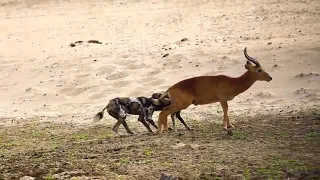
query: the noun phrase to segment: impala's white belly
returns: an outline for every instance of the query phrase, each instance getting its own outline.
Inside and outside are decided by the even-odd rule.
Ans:
[[[227,96],[226,99],[228,101],[232,100],[236,97],[234,96]]]
[[[194,100],[193,103],[195,105],[202,105],[214,103],[219,102],[218,100]]]
[[[193,101],[193,104],[196,105],[202,105],[214,103],[222,101],[230,101],[234,99],[236,97],[234,96],[224,96],[222,97],[218,99],[219,98],[205,99],[197,99]]]

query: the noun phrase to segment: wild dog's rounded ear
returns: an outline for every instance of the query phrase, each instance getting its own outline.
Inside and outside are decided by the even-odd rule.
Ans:
[[[153,93],[152,96],[153,99],[159,99],[159,98],[161,95],[161,93]]]
[[[247,61],[245,65],[245,68],[248,70],[252,70],[253,68],[253,64],[249,61]]]

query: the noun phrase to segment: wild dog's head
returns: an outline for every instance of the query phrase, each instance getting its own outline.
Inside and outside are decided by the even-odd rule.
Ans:
[[[163,94],[161,93],[153,93],[151,97],[151,98],[156,99],[157,99]]]
[[[153,103],[153,104],[157,106],[157,105],[160,106],[160,105],[163,106],[167,106],[171,104],[171,101],[169,97],[167,96],[169,95],[164,96],[166,97],[160,100],[160,101],[158,100],[159,98],[162,94],[163,93],[153,93],[151,97],[153,100],[154,98]]]

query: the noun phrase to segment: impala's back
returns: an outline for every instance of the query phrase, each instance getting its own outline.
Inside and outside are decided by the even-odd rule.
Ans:
[[[183,80],[172,86],[172,89],[178,89],[183,90],[183,93],[188,93],[192,98],[193,96],[193,104],[197,105],[206,104],[217,102],[222,98],[232,97],[233,99],[233,91],[232,78],[228,77],[224,75],[220,75],[216,76],[200,76]]]

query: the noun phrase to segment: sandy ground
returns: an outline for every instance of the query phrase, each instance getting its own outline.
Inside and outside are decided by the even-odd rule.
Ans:
[[[270,82],[256,82],[253,87],[230,102],[230,111],[255,110],[277,109],[289,105],[301,106],[318,105],[320,100],[319,25],[319,1],[285,1],[280,3],[276,1],[262,1],[258,3],[254,1],[228,1],[224,2],[188,1],[91,1],[87,3],[83,1],[44,1],[26,0],[13,3],[2,4],[0,25],[1,35],[0,51],[1,95],[0,111],[2,117],[67,116],[56,120],[83,121],[83,117],[90,117],[103,107],[109,99],[118,96],[149,96],[155,92],[166,90],[169,86],[185,78],[193,76],[223,74],[234,76],[239,76],[245,72],[244,65],[246,61],[243,54],[244,47],[248,47],[248,53],[259,60],[264,68],[274,79]],[[191,113],[222,108],[217,104],[198,107],[190,107],[185,113]],[[100,40],[103,44],[90,44],[86,42],[71,48],[69,44],[76,41],[93,40]],[[180,42],[185,37],[188,41]],[[168,52],[168,57],[161,57]],[[66,114],[76,118],[71,119]]]
[[[230,119],[236,125],[240,122],[238,117],[246,116],[251,124],[255,116],[270,115],[267,119],[278,118],[273,114],[279,114],[279,120],[287,117],[286,113],[295,118],[299,112],[311,109],[319,110],[320,100],[320,26],[320,2],[316,0],[305,1],[299,0],[228,1],[180,0],[172,1],[140,0],[89,1],[71,0],[67,1],[49,0],[45,1],[35,0],[0,0],[0,123],[2,127],[2,138],[11,141],[7,133],[23,124],[41,124],[48,121],[52,123],[69,122],[77,130],[82,127],[107,127],[115,122],[108,116],[98,124],[92,124],[92,117],[105,106],[109,99],[118,96],[149,96],[153,93],[166,90],[169,86],[185,78],[201,75],[214,75],[223,74],[235,77],[245,73],[243,49],[247,47],[249,55],[256,58],[273,78],[271,82],[257,82],[248,90],[229,103]],[[187,118],[187,123],[213,123],[220,127],[222,123],[222,113],[219,103],[201,106],[191,106],[182,112],[182,116]],[[127,119],[136,132],[144,133],[146,130],[137,123],[134,115]],[[72,132],[72,128],[62,127],[62,134]],[[316,121],[315,132],[318,141],[319,121]],[[97,40],[102,43],[89,43],[88,40]],[[73,48],[69,43],[76,43]],[[159,116],[155,113],[154,120]]]

